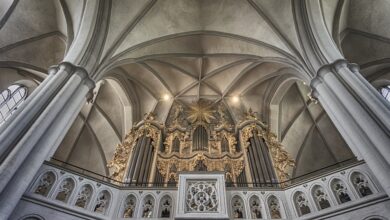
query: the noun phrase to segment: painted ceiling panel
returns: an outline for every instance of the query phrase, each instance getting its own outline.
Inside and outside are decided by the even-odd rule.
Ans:
[[[325,141],[326,141],[328,147],[333,154],[339,162],[342,161],[349,159],[354,157],[354,156],[350,149],[333,124],[330,120],[328,116],[329,115],[324,114],[320,119],[317,124],[322,136],[323,136]]]
[[[122,66],[122,68],[126,73],[127,76],[134,82],[146,88],[148,92],[152,92],[152,95],[156,95],[158,98],[158,95],[167,93],[169,92],[162,82],[161,82],[159,78],[150,71],[140,64],[133,63],[128,65]]]
[[[285,136],[292,123],[294,123],[294,120],[297,120],[298,118],[302,113],[305,108],[305,105],[302,99],[299,91],[296,85],[297,84],[294,84],[285,95],[280,104],[280,131],[281,129],[282,138]]]
[[[317,129],[313,129],[311,133],[302,147],[297,158],[297,162],[295,171],[294,176],[299,176],[305,174],[309,172],[315,171],[325,167],[333,164],[336,162],[333,156],[323,141]]]
[[[353,0],[350,4],[350,9],[349,13],[348,26],[351,28],[358,30],[376,35],[390,39],[390,28],[384,28],[386,27],[390,27],[390,13],[389,15],[390,7],[390,1],[386,0],[376,0],[372,1],[360,0]]]
[[[67,161],[72,164],[77,166],[82,167],[90,171],[103,175],[110,175],[105,171],[107,170],[105,162],[107,161],[101,149],[93,136],[91,132],[88,128],[84,127],[84,128],[80,135],[80,139],[74,147],[70,156]]]
[[[123,42],[119,47],[115,54],[119,53],[132,46],[157,38],[168,35],[189,31],[200,30],[201,28],[199,21],[199,6],[197,1],[166,0],[164,1],[157,1],[150,10],[137,24],[134,28],[127,36]]]
[[[19,1],[7,21],[4,25],[0,32],[0,47],[1,47],[34,37],[50,32],[57,31],[56,14],[56,9],[54,5],[54,1],[50,0],[30,0],[28,1]]]
[[[50,66],[55,65],[61,62],[64,56],[65,50],[65,45],[62,39],[61,39],[56,36],[53,36],[45,38],[25,44],[21,47],[16,47],[9,50],[0,54],[0,60],[11,60],[20,62],[32,65],[42,69],[45,73]]]
[[[349,61],[355,63],[361,64],[365,64],[369,62],[386,58],[389,58],[390,50],[390,38],[388,42],[387,42],[356,33],[349,33],[344,39],[342,43],[342,48],[346,57],[348,57]],[[359,47],[355,46],[359,44]],[[367,51],[371,51],[368,54]]]
[[[332,34],[333,27],[333,23],[335,18],[335,15],[338,3],[340,2],[338,1],[344,1],[342,0],[321,0],[322,9],[324,17],[324,20],[328,30],[329,35],[330,34]]]
[[[257,4],[262,12],[270,21],[274,25],[278,32],[282,33],[287,40],[292,43],[292,47],[300,51],[301,51],[300,45],[299,41],[294,22],[294,18],[292,6],[292,1],[280,0],[274,0],[270,1],[266,0],[254,0],[255,4]]]
[[[150,5],[151,0],[134,1],[122,0],[113,0],[112,3],[111,9],[109,29],[104,49],[102,58],[105,56],[109,49],[113,49],[114,45],[116,44],[123,33],[130,31],[133,26],[132,25],[138,17],[142,15],[142,11],[149,3]]]
[[[164,63],[167,63],[180,68],[186,72],[190,74],[194,77],[198,78],[201,71],[202,62],[202,58],[192,57],[158,57],[160,58],[155,59]]]
[[[92,109],[89,116],[88,123],[89,124],[94,136],[96,137],[97,141],[101,147],[104,154],[104,157],[108,160],[110,160],[113,156],[116,148],[116,144],[114,143],[120,143],[121,139],[116,135],[116,133],[106,117],[97,110],[97,108],[92,108]]]
[[[122,128],[123,130],[124,108],[123,104],[119,98],[120,97],[116,92],[115,90],[107,80],[100,88],[99,91],[99,99],[96,100],[94,108],[97,108],[97,110],[102,111],[104,117],[108,117],[106,119],[111,121],[114,127],[118,132],[119,134],[123,134]]]
[[[243,70],[253,63],[250,61],[245,61],[247,62],[239,63],[235,63],[234,65],[230,66],[226,69],[216,72],[215,70],[214,74],[210,74],[206,75],[206,77],[205,82],[209,83],[218,89],[220,93],[225,93],[227,88],[233,83]],[[223,66],[219,67],[223,69]],[[211,60],[213,59],[208,59]]]
[[[84,11],[82,10],[85,9],[85,4],[86,0],[69,0],[65,0],[66,4],[66,6],[68,9],[72,23],[74,36],[75,36],[79,33],[80,25]]]
[[[157,74],[160,79],[161,82],[168,87],[169,91],[171,91],[173,95],[177,95],[181,90],[185,88],[189,85],[199,80],[198,79],[198,78],[191,75],[191,76],[187,75],[184,73],[170,66],[162,64],[158,62],[150,61],[145,61],[145,63],[152,69],[148,69],[148,70]]]

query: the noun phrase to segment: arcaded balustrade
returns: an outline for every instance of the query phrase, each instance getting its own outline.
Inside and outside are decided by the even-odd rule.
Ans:
[[[364,163],[360,163],[311,180],[285,189],[265,189],[249,187],[226,188],[226,199],[227,207],[230,218],[263,219],[294,219],[298,218],[305,219],[316,218],[343,209],[351,209],[355,206],[383,199],[385,194]],[[31,207],[36,203],[62,210],[77,213],[81,216],[98,219],[163,218],[174,218],[177,198],[177,188],[158,188],[154,187],[142,188],[119,187],[113,184],[103,182],[45,163],[41,168],[33,182],[24,196],[25,200],[31,201]],[[32,209],[26,208],[17,212],[19,217],[35,214]]]

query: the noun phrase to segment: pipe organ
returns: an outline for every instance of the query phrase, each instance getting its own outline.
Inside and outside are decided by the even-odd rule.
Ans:
[[[250,110],[245,114],[243,120],[235,124],[223,103],[213,103],[202,99],[187,106],[176,101],[164,124],[159,123],[151,113],[146,115],[144,119],[133,128],[122,143],[118,145],[112,161],[108,164],[113,178],[119,181],[137,185],[144,184],[169,185],[176,185],[179,172],[184,171],[204,172],[209,171],[224,171],[227,185],[236,186],[263,186],[280,182],[286,180],[288,176],[288,169],[294,165],[294,161],[290,159],[287,153],[278,141],[275,135],[267,130],[267,126],[257,119],[255,113]]]

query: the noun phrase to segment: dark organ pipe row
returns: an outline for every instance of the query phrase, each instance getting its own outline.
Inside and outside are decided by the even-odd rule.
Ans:
[[[146,184],[149,180],[151,167],[153,162],[153,158],[155,153],[151,138],[144,135],[138,139],[130,161],[127,178],[127,181],[133,183],[142,185],[142,183]]]
[[[250,145],[247,147],[249,148],[247,154],[249,162],[250,170],[252,177],[253,182],[255,185],[258,184],[276,183],[277,181],[273,166],[267,146],[263,139],[258,136],[256,132],[253,132],[253,137],[249,138]]]
[[[198,126],[195,130],[193,134],[193,151],[207,151],[208,149],[208,135],[206,129],[202,126]]]

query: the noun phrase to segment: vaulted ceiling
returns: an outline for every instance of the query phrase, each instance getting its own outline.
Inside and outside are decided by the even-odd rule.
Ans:
[[[118,0],[100,2],[88,0],[40,0],[18,1],[4,0],[0,5],[0,67],[4,68],[0,75],[1,86],[26,78],[38,82],[44,79],[47,68],[74,54],[75,50],[87,46],[78,43],[80,38],[96,35],[91,26],[85,26],[86,22],[95,17],[88,12],[100,4],[106,4],[108,10],[107,15],[98,25],[102,30],[101,34],[102,40],[97,53],[91,55],[97,59],[91,75],[99,83],[95,90],[95,102],[84,107],[55,156],[103,174],[108,174],[103,163],[111,158],[117,143],[121,141],[132,124],[142,119],[143,114],[154,110],[160,121],[164,121],[174,100],[188,103],[201,98],[225,102],[237,122],[243,113],[250,107],[267,123],[294,157],[302,161],[302,168],[320,156],[313,147],[319,142],[328,161],[340,161],[335,154],[348,155],[344,151],[345,144],[337,132],[333,134],[334,127],[320,105],[310,102],[307,95],[310,91],[307,85],[315,74],[308,63],[298,31],[294,1],[282,0],[140,0],[136,1]],[[388,77],[390,41],[389,23],[390,2],[383,0],[320,0],[322,15],[317,19],[323,19],[335,43],[346,58],[361,65],[366,76],[373,81]],[[86,154],[92,155],[88,163],[83,159]],[[298,174],[311,171],[303,168]],[[240,102],[234,102],[232,97],[238,97]],[[333,146],[341,146],[339,153]],[[104,161],[97,167],[96,161]],[[162,99],[168,94],[169,100]],[[324,161],[319,167],[326,165]]]

